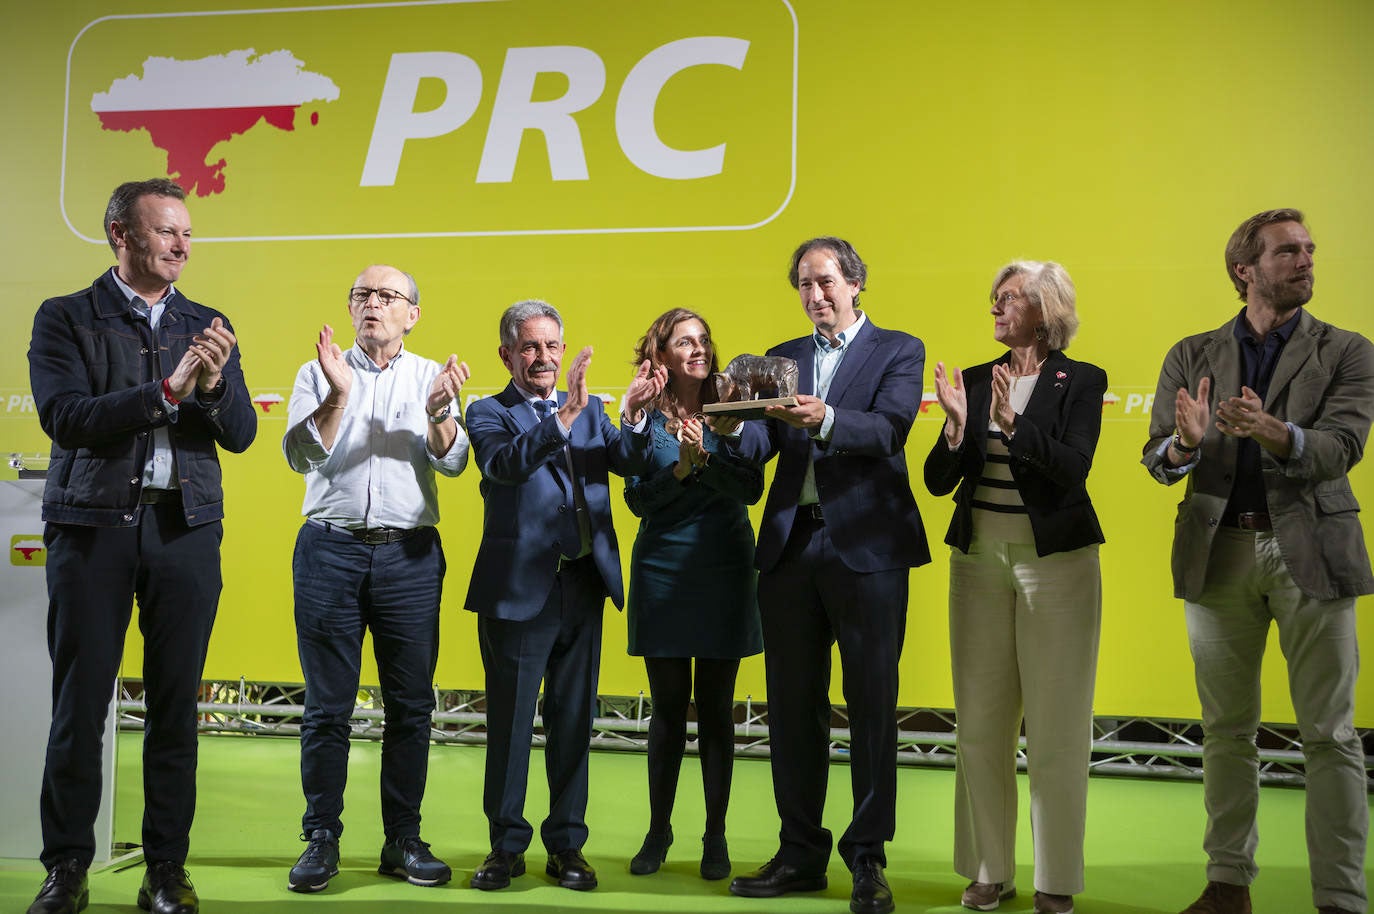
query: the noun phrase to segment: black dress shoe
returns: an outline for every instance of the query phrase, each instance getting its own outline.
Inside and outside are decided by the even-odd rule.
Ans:
[[[895,906],[890,888],[885,878],[883,865],[877,860],[869,856],[856,861],[853,871],[853,886],[850,904],[851,914],[890,914]]]
[[[549,855],[545,872],[550,876],[556,878],[559,885],[565,888],[577,890],[588,890],[596,888],[598,883],[595,871],[587,862],[579,849],[569,848]]]
[[[27,910],[27,914],[76,914],[87,906],[88,894],[87,867],[74,859],[60,860],[51,868],[34,901]]]
[[[825,872],[806,870],[781,862],[776,857],[752,873],[737,877],[731,882],[729,889],[732,894],[744,897],[774,897],[791,892],[821,891],[827,888],[828,882]]]
[[[512,879],[525,874],[524,854],[502,850],[492,850],[474,873],[470,881],[470,887],[483,890],[498,890],[508,887]]]
[[[137,897],[138,907],[153,914],[198,914],[198,897],[183,866],[175,861],[161,861],[149,864]]]

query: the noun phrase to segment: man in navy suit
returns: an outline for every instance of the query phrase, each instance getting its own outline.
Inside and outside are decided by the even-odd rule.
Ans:
[[[731,882],[734,895],[761,897],[824,889],[833,836],[821,823],[828,775],[831,649],[838,644],[849,722],[854,814],[837,847],[854,880],[850,908],[856,914],[885,914],[895,907],[884,873],[886,844],[895,831],[898,665],[905,628],[909,568],[930,562],[927,542],[908,477],[903,447],[921,402],[924,347],[919,338],[877,327],[857,305],[866,280],[866,266],[848,242],[831,236],[805,241],[793,254],[789,276],[815,332],[769,349],[769,355],[793,358],[799,366],[798,405],[769,408],[765,423],[747,423],[738,447],[779,459],[757,542],[758,596],[763,625],[774,796],[781,822],[779,851],[764,867]]]
[[[479,614],[478,631],[486,679],[487,746],[484,810],[489,820],[491,852],[470,880],[474,889],[500,889],[525,872],[524,853],[534,833],[523,815],[534,717],[542,680],[546,770],[550,789],[549,813],[540,830],[548,856],[546,872],[565,888],[595,889],[597,876],[580,851],[587,838],[588,755],[597,694],[603,606],[608,595],[619,609],[624,604],[621,567],[610,508],[608,472],[624,476],[641,472],[648,445],[646,406],[661,390],[667,373],[644,362],[624,395],[621,431],[610,422],[600,400],[589,397],[586,377],[593,350],[583,348],[567,370],[567,393],[555,390],[565,346],[561,316],[545,301],[526,301],[510,306],[501,317],[499,354],[513,380],[500,394],[474,402],[467,412],[470,441],[480,469],[485,512],[483,533],[465,605]]]

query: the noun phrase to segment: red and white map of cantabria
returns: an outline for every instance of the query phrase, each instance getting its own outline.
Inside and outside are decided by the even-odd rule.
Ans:
[[[340,91],[329,77],[303,69],[305,64],[285,49],[258,56],[252,48],[191,60],[153,56],[144,61],[142,76],[134,74],[113,81],[108,91],[94,93],[90,104],[105,131],[147,130],[153,145],[167,153],[167,173],[188,193],[203,197],[224,191],[226,159],[207,162],[213,147],[249,130],[261,121],[285,131],[294,131],[296,111],[307,102],[337,100]],[[311,125],[318,123],[318,112],[311,112]]]

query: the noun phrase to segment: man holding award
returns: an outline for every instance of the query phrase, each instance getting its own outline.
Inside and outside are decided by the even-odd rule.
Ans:
[[[765,866],[732,882],[731,893],[752,898],[824,889],[833,836],[822,824],[829,763],[829,675],[832,645],[838,644],[851,732],[851,770],[855,802],[852,819],[839,840],[839,853],[854,877],[850,909],[855,914],[885,914],[895,908],[884,874],[886,845],[895,831],[898,665],[905,629],[909,569],[930,561],[925,534],[908,479],[903,447],[921,403],[924,347],[919,338],[877,327],[857,306],[866,281],[866,266],[848,242],[831,236],[805,241],[793,254],[789,275],[814,332],[772,348],[767,355],[792,358],[800,368],[796,405],[768,406],[764,422],[747,422],[738,447],[765,460],[777,454],[779,462],[767,501],[757,546],[758,598],[763,627],[774,795],[781,822],[779,850]]]

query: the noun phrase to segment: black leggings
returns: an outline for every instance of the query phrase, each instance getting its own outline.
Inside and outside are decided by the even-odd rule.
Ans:
[[[652,711],[648,737],[648,774],[650,805],[650,833],[661,834],[669,829],[685,742],[688,707],[695,690],[698,721],[698,748],[701,762],[706,816],[705,835],[724,835],[734,757],[734,687],[740,660],[736,659],[695,659],[695,684],[691,658],[644,658],[651,692]]]

